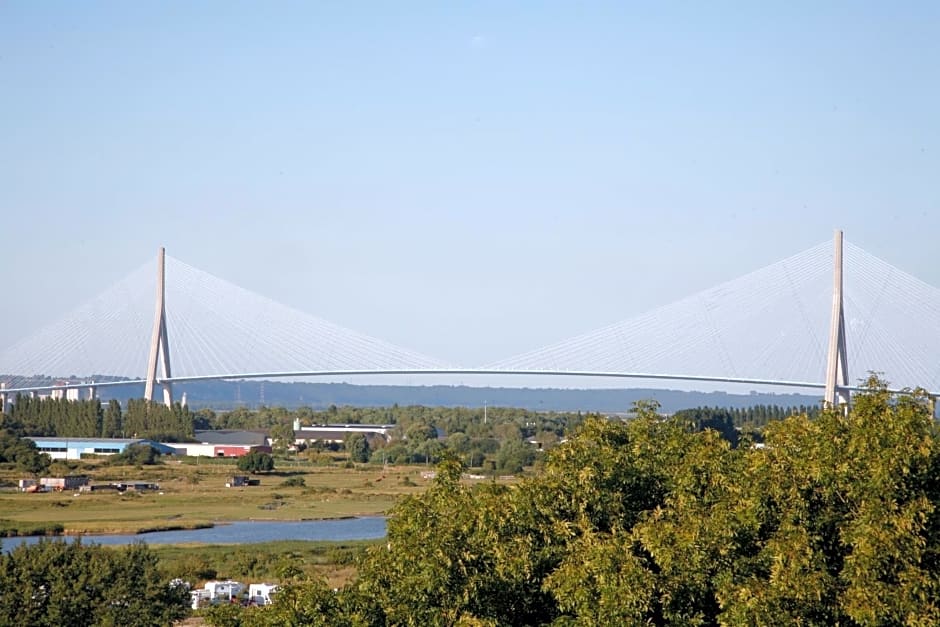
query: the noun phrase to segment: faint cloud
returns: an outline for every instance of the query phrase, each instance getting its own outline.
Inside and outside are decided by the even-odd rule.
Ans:
[[[471,37],[470,42],[470,46],[475,49],[480,49],[485,47],[487,42],[486,37],[482,35],[478,34]]]

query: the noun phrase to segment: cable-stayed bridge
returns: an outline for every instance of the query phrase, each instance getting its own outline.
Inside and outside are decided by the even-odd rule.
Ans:
[[[475,374],[603,377],[744,383],[825,389],[828,402],[842,400],[869,371],[879,372],[895,388],[919,386],[936,393],[940,388],[940,291],[846,241],[837,231],[835,245],[828,241],[778,262],[676,302],[583,335],[513,357],[471,367],[428,356],[339,326],[260,296],[161,253],[155,270],[151,261],[57,322],[0,352],[3,394],[50,389],[50,385],[35,385],[36,377],[126,377],[120,385],[143,385],[149,399],[155,387],[163,389],[164,402],[172,402],[172,383],[201,380],[399,374]]]

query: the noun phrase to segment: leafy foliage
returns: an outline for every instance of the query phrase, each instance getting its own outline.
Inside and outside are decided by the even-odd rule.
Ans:
[[[237,464],[237,469],[254,474],[262,472],[268,472],[274,470],[274,459],[272,455],[259,451],[252,451],[247,454],[239,458]]]
[[[50,456],[39,452],[34,442],[26,438],[19,437],[12,429],[0,429],[0,463],[12,463],[20,471],[35,475],[39,475],[47,470],[51,462]]]
[[[56,626],[63,625],[158,625],[169,624],[187,614],[188,593],[184,587],[174,586],[162,578],[157,567],[157,558],[146,546],[138,544],[122,549],[112,549],[76,542],[44,541],[34,545],[21,545],[8,554],[0,556],[0,619],[2,625]]]
[[[126,411],[122,411],[120,404],[113,400],[104,409],[99,400],[77,400],[32,398],[26,395],[18,395],[11,411],[11,419],[22,425],[25,435],[37,436],[90,437],[143,437],[159,440],[177,441],[193,437],[194,416],[190,410],[177,404],[170,408],[161,404],[138,399],[128,400]]]
[[[354,432],[347,435],[345,439],[345,447],[348,453],[350,461],[364,463],[369,461],[371,452],[371,448],[369,442],[364,434]]]
[[[370,548],[360,562],[358,579],[332,596],[295,596],[294,619],[315,607],[340,625],[697,625],[940,625],[940,449],[928,398],[919,391],[893,396],[879,380],[873,378],[850,410],[828,409],[815,416],[793,415],[767,425],[762,446],[743,438],[736,448],[718,432],[682,417],[662,418],[653,404],[640,404],[629,422],[587,419],[569,440],[547,452],[538,474],[511,487],[487,483],[471,486],[461,481],[463,465],[445,451],[434,483],[425,493],[402,500],[389,517],[387,545]],[[454,447],[467,446],[463,438],[454,438]]]
[[[409,589],[428,590],[432,581],[451,595],[423,595],[425,606],[502,624],[695,624],[935,624],[940,621],[937,492],[940,453],[927,400],[920,392],[893,397],[873,378],[850,412],[827,410],[814,420],[803,414],[767,426],[765,447],[732,446],[715,431],[696,432],[685,420],[661,420],[650,406],[638,407],[638,418],[628,423],[588,421],[572,441],[549,452],[541,475],[510,491],[451,487],[455,494],[442,501],[435,492],[402,505],[403,511],[388,531],[392,550],[417,556],[408,569],[412,577],[424,576],[426,583],[409,581]],[[376,594],[390,623],[397,622],[402,601],[414,597],[367,566],[358,586],[379,588]],[[515,603],[503,606],[482,582],[494,582],[511,593]],[[510,572],[530,576],[528,589],[505,581]],[[470,539],[453,538],[452,528],[462,518]],[[445,563],[462,575],[455,580],[451,570],[426,571],[427,564]],[[519,608],[539,606],[537,614],[521,612]],[[376,565],[387,561],[372,554]]]
[[[539,453],[510,446],[499,461],[495,459],[500,448],[508,442],[536,440],[547,450],[584,419],[580,413],[540,412],[516,408],[490,407],[484,412],[483,408],[405,406],[367,407],[332,406],[320,412],[307,407],[291,410],[281,407],[262,407],[256,410],[241,408],[222,413],[206,409],[197,410],[194,418],[197,429],[270,429],[276,454],[286,453],[294,437],[292,423],[297,419],[303,424],[394,424],[388,443],[379,438],[367,438],[369,457],[365,456],[361,442],[356,443],[353,461],[370,461],[378,463],[437,463],[446,451],[457,453],[471,467],[484,467],[486,460],[496,462],[502,472],[516,472],[521,459],[523,467],[530,465]],[[318,441],[309,446],[317,450],[337,450],[337,443]],[[441,433],[446,435],[446,439],[438,439]]]
[[[286,453],[289,448],[294,445],[294,431],[292,423],[286,419],[282,419],[270,426],[270,437],[272,440],[274,449],[276,453],[281,454]]]
[[[313,627],[343,627],[362,623],[353,623],[345,614],[340,605],[340,599],[326,584],[322,579],[313,579],[297,581],[281,586],[273,596],[271,605],[263,608],[255,607],[243,609],[236,605],[222,604],[212,606],[203,611],[203,616],[207,624],[213,627],[258,627],[303,625]]]
[[[153,465],[159,462],[160,453],[152,446],[146,443],[140,443],[127,446],[121,453],[110,456],[107,462],[112,465]]]
[[[729,430],[739,429],[764,429],[771,421],[782,420],[795,415],[804,415],[813,418],[819,414],[820,408],[816,406],[806,406],[788,407],[776,405],[759,405],[744,408],[698,407],[678,411],[674,413],[674,418],[691,420],[698,429],[712,428],[726,435]]]

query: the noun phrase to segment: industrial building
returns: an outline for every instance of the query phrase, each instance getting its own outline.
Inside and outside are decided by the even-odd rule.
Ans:
[[[302,426],[299,420],[295,420],[293,425],[294,433],[294,443],[308,445],[314,442],[343,442],[350,433],[362,433],[368,438],[380,437],[387,441],[391,432],[396,426],[392,424],[329,424]]]
[[[92,438],[60,437],[29,437],[35,443],[39,452],[48,454],[54,460],[63,459],[78,460],[84,455],[112,455],[122,453],[129,446],[137,444],[145,444],[152,447],[161,454],[175,454],[176,450],[170,446],[146,439],[138,438]]]
[[[239,457],[254,451],[270,453],[271,449],[266,433],[261,431],[233,430],[197,430],[194,435],[195,443],[164,443],[174,448],[178,454],[192,456],[223,457]]]

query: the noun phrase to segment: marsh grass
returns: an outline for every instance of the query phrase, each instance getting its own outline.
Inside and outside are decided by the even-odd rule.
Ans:
[[[367,547],[375,545],[382,541],[357,541],[335,542],[311,541],[277,541],[247,545],[219,545],[215,544],[157,545],[149,547],[160,559],[161,568],[168,578],[180,577],[197,586],[206,580],[230,578],[243,581],[285,582],[294,578],[316,575],[325,577],[334,587],[342,586],[353,576],[357,559]]]

